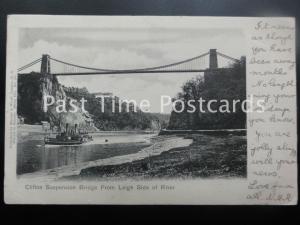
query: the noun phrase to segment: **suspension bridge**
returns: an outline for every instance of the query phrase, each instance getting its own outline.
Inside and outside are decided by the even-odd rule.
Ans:
[[[154,67],[150,67],[133,69],[111,69],[97,68],[74,64],[67,62],[54,58],[49,55],[45,54],[40,58],[33,61],[23,66],[18,69],[18,74],[30,74],[30,72],[24,73],[24,71],[28,71],[35,66],[40,63],[40,71],[35,71],[31,70],[31,72],[38,72],[42,74],[49,74],[59,76],[87,75],[96,75],[119,74],[129,74],[152,73],[187,73],[202,72],[213,71],[223,69],[218,67],[218,56],[226,59],[231,62],[240,62],[240,60],[234,58],[219,52],[215,49],[211,49],[205,53],[192,58],[187,59],[173,63]],[[206,61],[204,60],[208,57],[209,59],[209,66],[207,69]]]

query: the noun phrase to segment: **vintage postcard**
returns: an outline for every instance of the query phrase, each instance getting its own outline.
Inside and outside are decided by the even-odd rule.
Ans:
[[[10,204],[243,204],[294,205],[298,202],[297,183],[297,132],[295,38],[295,19],[286,17],[270,18],[159,16],[65,16],[43,15],[9,15],[8,20],[6,89],[5,148],[5,203]]]

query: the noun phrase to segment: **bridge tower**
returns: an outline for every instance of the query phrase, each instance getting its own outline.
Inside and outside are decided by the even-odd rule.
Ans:
[[[217,53],[216,49],[210,49],[209,52],[209,69],[216,69],[218,68]]]
[[[43,119],[41,120],[47,121],[48,119],[47,113],[44,110],[44,96],[47,95],[51,95],[52,93],[52,85],[53,77],[51,73],[50,66],[50,56],[47,54],[43,54],[42,56],[40,74],[41,74],[41,78],[40,89],[42,93],[42,97],[41,102],[42,100],[41,109],[43,113]]]
[[[50,56],[47,54],[43,54],[42,56],[41,67],[41,71],[40,71],[42,75],[50,74],[51,70],[50,69]]]

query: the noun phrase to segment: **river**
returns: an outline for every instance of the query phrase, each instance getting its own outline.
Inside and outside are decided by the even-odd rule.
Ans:
[[[44,181],[50,181],[68,177],[84,177],[84,171],[94,171],[96,167],[95,175],[101,177],[100,172],[106,174],[102,169],[111,168],[114,173],[119,171],[120,176],[130,177],[134,175],[129,171],[136,171],[137,176],[145,176],[144,163],[150,160],[155,166],[146,171],[157,176],[170,176],[175,174],[182,177],[189,176],[201,176],[205,177],[208,173],[213,176],[228,176],[228,173],[233,176],[246,176],[247,142],[245,131],[227,130],[221,131],[210,131],[208,135],[206,131],[197,131],[188,135],[174,134],[177,132],[171,132],[167,135],[158,135],[153,133],[137,132],[104,132],[92,134],[94,141],[75,146],[58,146],[44,145],[43,141],[44,135],[41,129],[36,125],[21,125],[18,129],[17,166],[17,173],[20,178]]]
[[[151,138],[157,135],[155,134],[111,132],[104,133],[93,133],[93,141],[81,145],[71,146],[66,146],[44,145],[43,140],[44,135],[37,133],[32,134],[23,131],[20,136],[17,148],[17,173],[18,175],[56,168],[68,165],[76,165],[85,162],[125,155],[136,153],[147,147],[151,146]]]

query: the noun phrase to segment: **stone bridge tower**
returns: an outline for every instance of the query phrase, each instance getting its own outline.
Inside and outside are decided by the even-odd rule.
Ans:
[[[40,73],[41,77],[40,88],[42,96],[41,95],[42,99],[41,98],[42,105],[41,105],[43,112],[44,110],[44,96],[53,94],[52,93],[53,83],[53,77],[51,73],[50,64],[50,56],[46,54],[43,54],[42,57]],[[44,112],[44,118],[42,119],[46,120],[46,115],[48,114]]]
[[[216,69],[218,68],[217,53],[216,49],[210,49],[209,54],[209,69]]]
[[[49,74],[51,73],[50,66],[50,56],[46,54],[43,54],[42,57],[41,65],[41,69],[40,71],[42,75]]]
[[[204,82],[207,83],[208,83],[214,80],[215,79],[215,75],[219,72],[215,70],[218,69],[217,51],[216,49],[210,49],[209,52],[209,67],[204,73]]]

